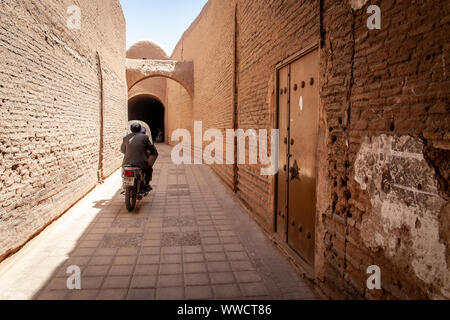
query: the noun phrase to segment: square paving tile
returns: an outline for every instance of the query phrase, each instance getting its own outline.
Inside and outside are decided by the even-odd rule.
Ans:
[[[145,247],[160,247],[161,245],[161,240],[143,240],[142,245]]]
[[[131,287],[132,288],[154,288],[156,287],[157,277],[155,276],[135,276],[132,278]]]
[[[213,226],[199,226],[199,230],[200,232],[203,231],[215,231],[215,227]]]
[[[83,239],[83,240],[92,241],[97,241],[102,240],[104,235],[100,234],[90,234],[86,235]]]
[[[241,251],[245,251],[245,249],[243,245],[239,244],[225,244],[224,247],[225,251],[230,252]]]
[[[89,257],[93,255],[96,250],[95,248],[79,248],[75,250],[71,253],[72,258],[73,257],[83,257],[87,256]]]
[[[182,274],[183,272],[183,268],[182,264],[161,264],[160,267],[160,274],[165,275],[178,274]]]
[[[236,284],[226,284],[224,285],[214,285],[213,288],[216,300],[217,299],[224,299],[237,298],[241,298],[242,294],[239,288]]]
[[[184,266],[184,273],[200,273],[207,272],[207,268],[205,263],[185,263]]]
[[[39,294],[37,300],[64,300],[69,293],[70,293],[69,290],[65,289],[67,290],[46,290]]]
[[[89,266],[84,270],[83,275],[83,276],[92,277],[101,276],[105,276],[108,274],[110,266]]]
[[[157,275],[159,270],[159,265],[155,264],[153,265],[138,265],[136,266],[134,271],[134,275]]]
[[[80,241],[80,243],[78,245],[79,248],[97,248],[99,245],[101,241],[97,240],[86,240],[84,241]]]
[[[128,294],[127,300],[139,300],[141,301],[144,300],[155,300],[155,294],[156,290],[154,289],[131,289]]]
[[[222,262],[208,262],[207,266],[210,273],[215,272],[227,272],[231,271],[231,267],[229,263],[225,261],[220,261]]]
[[[96,256],[98,257],[93,257],[89,263],[89,265],[108,265],[112,264],[114,258],[111,256]]]
[[[97,297],[99,293],[99,290],[93,289],[94,290],[89,289],[85,290],[84,289],[82,290],[74,290],[71,292],[69,294],[66,298],[66,299],[71,300],[95,300]]]
[[[224,252],[224,248],[223,245],[219,244],[213,244],[209,245],[204,245],[203,247],[205,252],[210,253],[215,253],[217,252],[222,253]]]
[[[183,277],[180,273],[179,275],[161,275],[159,276],[157,285],[161,288],[166,287],[172,287],[183,286]]]
[[[238,282],[242,283],[251,282],[256,282],[261,281],[261,277],[260,276],[257,272],[253,271],[238,271],[234,273]]]
[[[206,245],[216,244],[220,244],[220,239],[217,237],[203,237],[201,240],[202,243]]]
[[[107,277],[104,282],[102,288],[107,289],[125,289],[129,288],[130,284],[130,277],[126,276],[117,276]]]
[[[140,255],[144,255],[142,256],[149,255],[159,255],[160,253],[160,248],[158,247],[143,247],[140,252]]]
[[[157,299],[160,300],[181,300],[185,298],[184,291],[184,287],[173,287],[171,288],[158,288],[157,291]]]
[[[182,263],[182,255],[180,254],[167,254],[162,256],[161,261],[163,263]]]
[[[235,271],[250,271],[255,270],[255,269],[252,263],[248,260],[246,261],[231,261],[231,266],[234,272]]]
[[[219,261],[227,261],[227,255],[226,257],[225,253],[219,252],[216,252],[212,253],[206,253],[205,256],[207,261],[212,261],[210,262]]]
[[[199,262],[204,261],[204,257],[203,254],[199,253],[188,253],[183,255],[184,262],[188,262],[186,263],[193,262]]]
[[[95,253],[96,256],[110,256],[114,257],[117,254],[118,250],[117,248],[99,248]]]
[[[210,276],[212,284],[232,284],[236,282],[232,272],[218,272],[216,273],[210,273]]]
[[[181,255],[182,251],[182,247],[178,246],[174,246],[176,247],[165,247],[161,248],[161,253],[164,255],[177,255],[175,254]]]
[[[190,300],[211,299],[213,298],[212,288],[209,286],[190,286],[186,287],[186,299]]]
[[[126,297],[128,289],[108,289],[106,290],[101,290],[98,295],[97,300],[124,300]]]
[[[160,240],[161,238],[161,234],[163,233],[155,232],[153,231],[155,230],[146,229],[148,230],[146,231],[150,233],[148,233],[144,235],[144,240]]]
[[[83,267],[87,265],[91,259],[90,257],[71,257],[65,262],[61,268],[65,276],[66,274],[67,276],[67,268],[70,266],[76,266]]]
[[[97,289],[101,288],[102,284],[104,280],[104,277],[82,277],[81,280],[81,288],[84,289]]]
[[[136,262],[137,257],[135,256],[118,256],[114,259],[113,264],[116,265],[134,265]]]
[[[232,237],[236,236],[235,232],[231,231],[227,231],[229,230],[225,231],[218,231],[219,236],[222,237]]]
[[[220,238],[221,242],[221,243],[226,244],[239,244],[240,242],[239,238],[235,237],[222,237]]]
[[[139,250],[136,248],[120,248],[118,251],[117,255],[120,256],[137,256]]]
[[[109,272],[109,276],[130,276],[132,275],[134,270],[134,266],[132,265],[118,265],[116,266],[112,266]]]
[[[253,297],[266,296],[268,293],[265,285],[261,282],[257,283],[249,283],[241,284],[241,287],[245,296],[248,297]]]
[[[201,253],[202,251],[202,246],[184,246],[182,247],[183,253],[187,254],[188,253]]]
[[[200,273],[198,274],[185,274],[185,285],[191,286],[208,285],[210,281],[207,273]]]
[[[158,255],[152,255],[150,256],[140,256],[137,261],[137,264],[140,265],[158,264],[160,263],[160,256]]]
[[[92,234],[104,234],[108,232],[108,228],[101,228],[96,227],[89,229],[89,233]]]
[[[249,258],[246,252],[227,252],[226,254],[229,260],[233,261],[242,260],[248,260]]]

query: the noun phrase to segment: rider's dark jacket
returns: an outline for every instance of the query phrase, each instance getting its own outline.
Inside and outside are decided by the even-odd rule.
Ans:
[[[158,153],[154,145],[150,141],[148,136],[144,134],[140,133],[132,133],[124,137],[121,150],[125,155],[123,162],[123,166],[135,166],[139,167],[144,170],[150,169],[148,158],[149,155],[157,155]]]

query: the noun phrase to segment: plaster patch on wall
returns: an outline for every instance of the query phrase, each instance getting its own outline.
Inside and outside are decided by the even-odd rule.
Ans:
[[[398,137],[394,136],[381,135],[370,139],[366,137],[357,156],[355,163],[355,179],[360,185],[362,189],[369,192],[372,208],[371,212],[363,216],[361,227],[361,236],[366,246],[374,250],[382,249],[388,258],[401,267],[409,266],[414,272],[417,277],[434,288],[433,292],[428,292],[432,298],[450,297],[450,274],[446,259],[446,244],[439,238],[439,218],[446,202],[439,194],[434,170],[428,164],[423,156],[423,143],[420,139],[407,136]]]
[[[349,0],[349,2],[353,10],[358,10],[362,8],[368,1],[369,0]]]

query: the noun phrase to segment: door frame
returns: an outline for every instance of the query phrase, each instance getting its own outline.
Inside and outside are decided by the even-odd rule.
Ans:
[[[273,125],[275,129],[280,129],[280,121],[279,117],[280,105],[280,79],[279,75],[281,69],[300,59],[315,50],[318,50],[319,60],[320,62],[320,41],[309,45],[283,60],[275,65],[275,69],[274,73],[275,79],[275,88],[274,90],[276,94],[274,110],[275,116],[273,117],[274,121]],[[279,172],[275,176],[273,187],[274,206],[273,211],[273,230],[274,234],[277,234],[278,228],[277,214],[278,204],[278,186]],[[318,196],[319,174],[319,169],[317,165],[315,174],[316,178],[316,198],[315,221],[315,226],[314,230],[315,236],[314,251],[317,247],[317,242],[319,238],[317,236],[317,223],[319,219],[317,219]],[[316,148],[316,157],[318,160],[320,137],[320,110],[322,105],[319,92],[319,100],[317,113],[318,115],[317,131],[318,135],[318,142]],[[308,266],[314,269],[315,259],[312,266],[294,250],[288,250],[295,253],[296,257],[300,258]],[[290,249],[288,242],[288,234],[286,234],[286,246]],[[318,85],[320,91],[320,64],[319,67],[319,81]],[[289,83],[289,96],[291,87]],[[289,70],[289,80],[290,78],[290,68]],[[289,232],[287,228],[285,232]]]

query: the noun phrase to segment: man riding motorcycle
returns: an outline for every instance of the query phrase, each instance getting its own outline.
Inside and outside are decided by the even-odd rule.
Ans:
[[[133,123],[130,128],[132,132],[124,138],[121,148],[121,152],[125,154],[124,155],[123,166],[135,166],[141,168],[145,175],[145,182],[146,184],[145,191],[149,193],[152,189],[150,185],[150,182],[152,179],[153,168],[149,165],[149,155],[159,155],[154,145],[150,141],[149,137],[145,134],[142,133],[142,126],[138,123]]]

